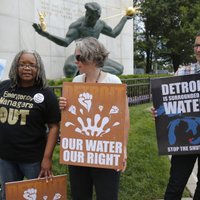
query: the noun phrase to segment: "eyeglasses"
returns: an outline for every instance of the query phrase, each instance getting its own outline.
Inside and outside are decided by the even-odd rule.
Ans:
[[[81,56],[82,55],[75,55],[76,60],[78,61],[82,61],[83,60]]]
[[[194,44],[194,48],[196,48],[200,47],[200,44]]]
[[[39,67],[35,64],[29,64],[25,63],[27,64],[23,63],[19,63],[18,66],[20,68],[25,69],[27,67],[31,69],[36,69]]]

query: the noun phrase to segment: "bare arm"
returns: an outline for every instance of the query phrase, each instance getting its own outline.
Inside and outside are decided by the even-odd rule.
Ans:
[[[125,133],[125,144],[124,153],[124,157],[123,166],[124,164],[122,171],[123,172],[124,172],[127,166],[127,149],[128,139],[128,135],[130,127],[130,117],[128,103],[128,98],[126,98],[126,104],[125,119],[125,130],[126,128]]]
[[[56,124],[48,124],[49,130],[47,141],[44,154],[43,159],[41,163],[41,170],[39,176],[38,176],[39,178],[42,177],[52,178],[52,159],[54,148],[56,144],[58,136],[59,130],[59,123],[54,123]]]
[[[105,25],[101,33],[114,38],[118,36],[121,32],[124,26],[128,19],[132,19],[134,17],[130,16],[123,16],[119,23],[118,23],[114,29],[113,29],[105,23]]]

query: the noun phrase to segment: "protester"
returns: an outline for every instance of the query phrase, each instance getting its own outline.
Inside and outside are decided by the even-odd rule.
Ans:
[[[169,181],[166,190],[164,197],[164,200],[181,200],[182,195],[185,187],[192,171],[193,171],[194,165],[198,157],[198,169],[200,169],[200,154],[193,154],[191,155],[172,155],[171,160],[171,165]],[[194,51],[197,62],[188,66],[184,66],[178,69],[176,73],[175,74],[176,76],[193,74],[198,73],[200,73],[200,34],[199,32],[196,36],[194,46]],[[197,175],[198,181],[193,200],[200,200],[200,173],[199,171]],[[153,117],[156,117],[157,112],[156,112],[155,108],[152,108],[151,112]]]
[[[92,167],[74,166],[69,166],[70,179],[72,196],[73,200],[92,200],[93,190],[93,185],[95,188],[97,200],[117,200],[118,198],[119,183],[120,177],[120,171],[112,169],[96,168]],[[92,83],[113,83],[120,84],[121,80],[117,76],[101,71],[102,66],[107,58],[109,53],[101,43],[99,43],[97,39],[90,37],[76,41],[76,46],[75,55],[76,59],[76,63],[81,75],[76,76],[73,80],[73,82]],[[59,104],[61,109],[66,108],[67,102],[66,98],[62,97],[61,96]]]
[[[52,154],[57,140],[59,128],[60,114],[57,98],[49,88],[47,88],[47,83],[45,75],[44,66],[40,56],[37,52],[33,51],[21,50],[15,57],[12,63],[9,74],[9,80],[6,80],[0,83],[0,165],[0,181],[2,185],[2,200],[6,200],[5,189],[5,182],[19,181],[25,178],[31,179],[39,177],[43,177],[52,178]]]
[[[101,13],[101,8],[99,4],[95,2],[89,2],[85,4],[85,6],[86,11],[85,16],[83,16],[78,19],[70,25],[65,37],[65,38],[60,37],[50,34],[49,32],[43,31],[40,25],[34,23],[33,26],[36,32],[42,36],[45,37],[50,40],[59,45],[64,47],[68,47],[72,42],[78,39],[86,37],[94,37],[98,39],[101,33],[102,34],[114,38],[118,36],[121,32],[123,28],[127,21],[128,20],[133,18],[133,16],[126,16],[128,15],[123,16],[118,24],[112,29],[105,21],[101,20],[100,21]],[[109,72],[113,74],[122,74],[123,72],[123,66],[119,63],[110,59],[107,59],[105,65],[102,69],[104,71]],[[74,63],[75,59],[74,56],[71,56],[66,60],[65,73],[69,73],[69,75],[73,75],[77,72],[76,66]],[[133,15],[135,14],[133,11]],[[137,10],[134,11],[137,12]]]

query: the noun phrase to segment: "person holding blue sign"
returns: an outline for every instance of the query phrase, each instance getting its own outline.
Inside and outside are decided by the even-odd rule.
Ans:
[[[171,164],[169,181],[165,192],[164,199],[165,200],[181,200],[184,189],[191,174],[193,170],[196,161],[198,158],[198,168],[200,171],[200,154],[191,154],[189,155],[172,155],[171,160]],[[195,40],[194,47],[194,51],[197,62],[189,66],[185,66],[181,67],[176,71],[175,76],[179,76],[193,74],[200,73],[200,32],[196,35]],[[198,180],[197,185],[193,199],[194,200],[200,200],[200,172],[198,172],[197,176]],[[151,111],[153,118],[157,116],[157,112],[154,107],[153,109],[152,107]]]

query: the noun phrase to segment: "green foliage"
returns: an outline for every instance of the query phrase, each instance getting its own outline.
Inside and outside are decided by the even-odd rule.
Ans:
[[[129,132],[128,151],[128,155],[127,168],[125,172],[121,174],[120,188],[119,195],[119,200],[149,200],[162,199],[164,194],[165,189],[167,184],[169,173],[169,160],[167,156],[158,156],[154,121],[152,119],[150,115],[149,108],[153,105],[149,104],[139,105],[141,106],[130,107],[130,117],[131,127]],[[56,146],[53,157],[53,165],[54,175],[64,174],[68,174],[67,167],[64,165],[59,164],[59,146]],[[68,200],[71,200],[70,195],[70,189],[69,176],[68,178]],[[188,197],[188,191],[184,194]]]
[[[119,78],[122,79],[140,78],[148,78],[159,77],[172,76],[169,74],[135,74],[133,75],[119,75]],[[48,81],[49,86],[61,86],[63,82],[71,82],[73,78],[63,78],[65,79],[49,80]]]
[[[165,156],[158,156],[154,123],[147,108],[148,108],[152,105],[149,104],[133,107],[130,108],[130,113],[131,127],[129,132],[128,151],[128,165],[127,169],[123,175],[121,180],[120,199],[127,200],[136,200],[141,199],[143,200],[158,199],[162,198],[164,193],[167,182],[169,170],[169,159]]]
[[[58,86],[62,85],[63,82],[71,82],[73,78],[62,78],[64,79],[52,80],[48,80],[48,85],[51,86]]]
[[[128,97],[132,97],[142,95],[149,95],[150,93],[150,78],[161,77],[168,77],[173,75],[167,74],[138,74],[136,75],[120,75],[119,77],[122,81],[123,83],[127,84],[127,93]],[[50,80],[49,81],[50,84],[48,85],[52,86],[53,90],[57,97],[60,97],[62,93],[62,87],[61,87],[63,82],[68,81],[70,82],[72,80],[68,78],[65,79],[57,80],[56,81]]]
[[[123,80],[128,79],[143,78],[149,78],[160,77],[164,77],[173,76],[169,74],[135,74],[133,75],[121,75],[118,77],[122,80],[125,79]]]
[[[52,162],[53,168],[53,173],[55,176],[58,175],[62,175],[67,174],[67,199],[69,200],[71,199],[70,196],[71,193],[69,187],[70,189],[70,183],[68,173],[69,175],[68,170],[68,169],[66,165],[63,165],[59,163],[60,155],[60,145],[56,145],[55,150],[54,148],[53,160],[53,164]]]
[[[144,24],[144,30],[134,36],[136,36],[135,50],[136,54],[135,58],[138,59],[138,62],[141,62],[139,55],[142,54],[146,59],[146,72],[149,73],[152,68],[152,66],[155,62],[159,64],[160,61],[163,64],[172,64],[175,72],[180,64],[186,64],[194,61],[193,50],[192,46],[194,42],[194,38],[196,34],[200,29],[200,7],[199,0],[146,0],[141,3],[142,12],[141,17]]]

